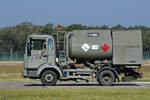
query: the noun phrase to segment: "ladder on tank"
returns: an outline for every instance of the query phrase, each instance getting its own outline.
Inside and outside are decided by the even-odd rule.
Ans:
[[[57,45],[57,57],[59,57],[59,61],[65,61],[66,57],[65,59],[65,50],[64,52],[65,47],[64,49],[65,41],[64,37],[66,33],[67,32],[62,31],[58,31],[60,32],[57,32],[57,43],[56,41]]]

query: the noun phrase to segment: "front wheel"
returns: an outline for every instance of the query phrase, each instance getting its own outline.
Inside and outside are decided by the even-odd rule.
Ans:
[[[98,81],[100,85],[105,86],[110,86],[114,83],[115,77],[114,73],[110,70],[103,70],[105,71],[101,71],[98,76],[97,81]]]
[[[57,74],[53,71],[49,70],[44,71],[41,75],[41,81],[43,84],[43,85],[47,86],[51,86],[56,84],[57,80]]]

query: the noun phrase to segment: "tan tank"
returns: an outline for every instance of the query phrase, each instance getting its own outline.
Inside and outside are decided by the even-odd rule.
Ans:
[[[69,33],[67,40],[67,45],[68,55],[71,59],[90,60],[108,59],[110,59],[112,58],[112,41],[111,30],[75,30],[71,33]]]

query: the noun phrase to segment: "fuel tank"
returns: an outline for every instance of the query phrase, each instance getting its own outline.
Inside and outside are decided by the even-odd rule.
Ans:
[[[72,59],[81,60],[86,60],[90,61],[97,60],[108,59],[112,59],[112,39],[111,30],[74,30],[66,36],[66,44],[67,56]]]

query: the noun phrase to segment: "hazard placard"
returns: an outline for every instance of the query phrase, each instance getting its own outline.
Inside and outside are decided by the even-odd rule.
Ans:
[[[86,43],[84,43],[81,48],[86,52],[90,49],[90,46]]]

